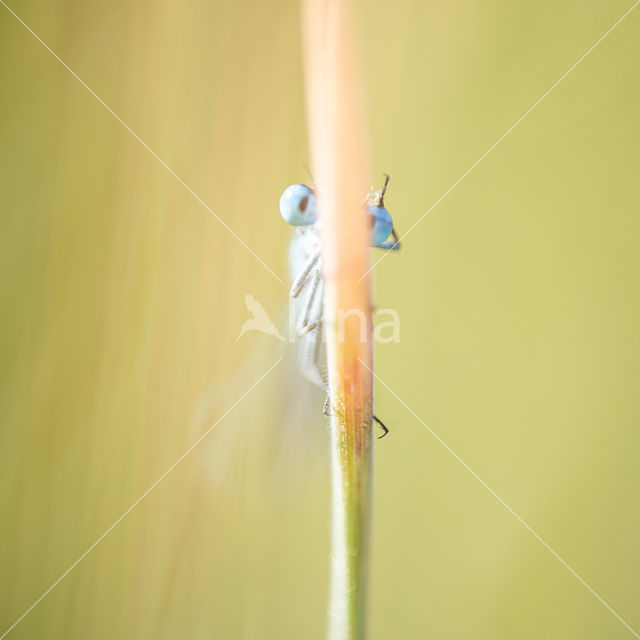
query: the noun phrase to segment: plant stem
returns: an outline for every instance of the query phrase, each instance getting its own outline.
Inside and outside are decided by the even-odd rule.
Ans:
[[[310,152],[317,193],[324,284],[324,312],[331,406],[332,532],[331,584],[328,635],[330,640],[360,639],[365,637],[366,629],[368,549],[370,518],[372,457],[372,368],[370,287],[368,278],[360,279],[369,267],[368,233],[364,212],[365,162],[363,124],[358,77],[352,48],[353,34],[350,24],[347,0],[305,0],[303,7],[303,38],[305,49],[305,75]]]

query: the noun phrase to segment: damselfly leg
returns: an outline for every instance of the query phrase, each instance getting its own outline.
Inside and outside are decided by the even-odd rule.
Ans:
[[[389,434],[389,430],[381,420],[374,414],[373,416],[373,420],[378,423],[379,426],[383,429],[383,433],[382,435],[377,438],[380,439],[387,435],[388,432]]]
[[[319,269],[312,272],[309,276],[306,288],[310,290],[307,295],[307,299],[297,323],[297,334],[301,337],[320,326],[321,319],[322,307],[322,280]]]
[[[320,272],[319,266],[320,252],[320,247],[319,247],[311,253],[305,262],[302,268],[293,281],[289,294],[291,298],[297,298],[301,292],[308,280],[311,272],[315,269],[316,272]]]

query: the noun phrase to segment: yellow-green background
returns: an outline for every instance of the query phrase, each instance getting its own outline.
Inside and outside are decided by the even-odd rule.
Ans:
[[[287,357],[6,636],[17,639],[320,638],[324,634],[328,573],[329,474],[321,394],[299,382],[290,347],[257,332],[235,340],[247,313],[243,294],[251,292],[274,318],[285,320],[288,229],[277,213],[282,187],[308,178],[298,8],[296,2],[226,1],[12,1],[11,8],[285,281],[281,286],[4,7],[0,7],[0,369],[0,635],[282,354]],[[640,18],[639,7],[408,236],[400,253],[388,257],[375,269],[375,304],[399,311],[401,341],[376,347],[377,374],[430,426],[632,627],[640,632],[639,320]],[[402,234],[632,5],[631,0],[540,2],[361,1],[356,8],[370,139],[372,184],[386,171],[393,175],[387,203]],[[372,638],[507,639],[626,639],[633,635],[382,386],[376,386],[376,410],[393,431],[376,445],[371,620]]]

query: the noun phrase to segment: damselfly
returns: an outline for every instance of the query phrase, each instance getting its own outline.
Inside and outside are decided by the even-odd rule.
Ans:
[[[299,363],[302,374],[309,380],[323,389],[327,394],[323,413],[328,414],[330,403],[326,363],[326,353],[323,343],[323,286],[321,264],[321,245],[317,227],[315,192],[311,187],[301,184],[292,184],[282,193],[279,204],[280,212],[285,221],[295,227],[290,249],[290,265],[293,281],[289,295],[297,304],[296,331],[300,339]],[[389,250],[398,250],[400,246],[399,239],[393,225],[392,217],[383,204],[390,177],[386,175],[382,189],[370,192],[365,201],[371,246]],[[374,415],[374,419],[384,431],[381,437],[388,433],[387,427]]]

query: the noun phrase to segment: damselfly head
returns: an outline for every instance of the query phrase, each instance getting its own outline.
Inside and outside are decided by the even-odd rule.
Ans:
[[[293,184],[286,188],[282,194],[279,203],[280,212],[284,220],[289,224],[295,226],[309,226],[314,224],[316,220],[316,200],[313,190],[308,186],[301,184]]]
[[[399,243],[394,231],[392,217],[384,205],[384,197],[389,181],[388,174],[381,190],[370,192],[365,201],[367,221],[370,232],[370,242],[371,246],[387,249],[399,249]],[[316,198],[312,188],[303,184],[292,184],[285,189],[280,198],[279,205],[280,212],[284,220],[289,224],[296,227],[310,227],[317,224],[316,211]],[[394,235],[394,241],[387,241],[390,235]]]

